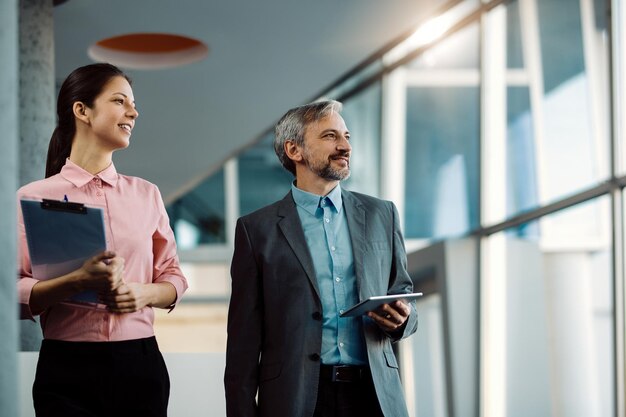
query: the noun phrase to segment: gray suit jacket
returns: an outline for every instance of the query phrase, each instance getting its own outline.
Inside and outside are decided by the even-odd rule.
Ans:
[[[227,416],[232,417],[309,417],[313,415],[317,396],[322,335],[321,304],[313,265],[294,201],[290,192],[284,199],[239,219],[236,226],[235,249],[231,266],[232,292],[228,316],[228,335],[225,377]],[[390,202],[343,190],[342,196],[352,243],[359,296],[361,300],[370,296],[412,292],[412,282],[406,270],[406,255],[395,206]],[[407,323],[398,334],[386,334],[370,318],[362,317],[369,363],[381,407],[386,417],[403,417],[407,415],[396,359],[390,343],[414,333],[418,325],[414,302]]]

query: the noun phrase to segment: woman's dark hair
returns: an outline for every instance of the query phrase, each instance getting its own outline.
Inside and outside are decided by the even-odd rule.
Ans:
[[[114,77],[122,76],[131,84],[131,79],[115,66],[107,63],[98,63],[80,67],[74,70],[64,81],[59,92],[57,103],[57,125],[50,140],[47,157],[45,178],[47,178],[60,172],[70,154],[72,143],[76,130],[75,118],[73,112],[73,106],[78,100],[88,107],[92,107],[95,99],[101,92],[106,84]]]

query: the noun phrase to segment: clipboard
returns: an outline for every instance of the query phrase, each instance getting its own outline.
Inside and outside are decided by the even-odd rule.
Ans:
[[[31,261],[33,277],[39,280],[45,280],[61,276],[80,268],[86,260],[106,250],[106,242],[102,208],[88,207],[81,203],[44,199],[40,201],[20,199],[29,253]],[[94,291],[85,291],[71,297],[67,302],[82,304],[92,307],[98,307],[98,294]]]
[[[340,317],[352,317],[361,315],[374,310],[383,304],[390,303],[398,300],[411,301],[423,295],[420,291],[419,293],[410,293],[379,296],[372,296],[361,302],[356,304],[340,314]]]

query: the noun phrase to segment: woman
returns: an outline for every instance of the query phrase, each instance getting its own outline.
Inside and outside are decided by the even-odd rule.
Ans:
[[[188,287],[179,267],[174,238],[160,194],[156,186],[142,179],[118,174],[112,162],[113,152],[127,147],[138,115],[129,78],[115,66],[108,64],[94,64],[78,68],[69,75],[60,89],[57,105],[58,124],[49,144],[45,179],[31,183],[18,190],[18,199],[62,199],[102,208],[108,250],[86,261],[82,267],[66,275],[43,281],[33,278],[21,212],[19,218],[21,261],[18,289],[23,319],[40,315],[44,339],[42,343],[33,390],[34,406],[38,416],[166,416],[169,393],[169,379],[166,367],[154,337],[152,307],[173,308]],[[69,297],[86,290],[96,290],[107,308],[90,308],[65,302]]]

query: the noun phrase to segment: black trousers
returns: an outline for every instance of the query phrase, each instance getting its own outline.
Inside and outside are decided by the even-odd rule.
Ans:
[[[371,375],[369,369],[356,373],[352,372],[348,373],[348,378],[342,381],[333,381],[327,369],[323,365],[319,381],[317,401],[315,410],[314,417],[384,417],[379,404]]]
[[[114,342],[70,342],[51,340],[44,340],[41,347],[33,389],[34,406],[37,417],[102,417],[119,416],[166,417],[170,386],[168,372],[155,338],[151,338]]]

